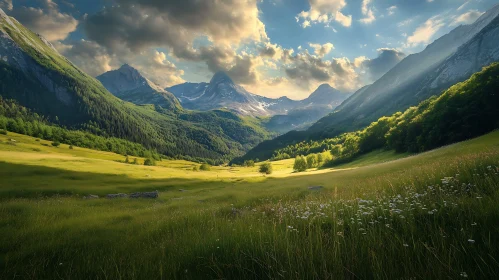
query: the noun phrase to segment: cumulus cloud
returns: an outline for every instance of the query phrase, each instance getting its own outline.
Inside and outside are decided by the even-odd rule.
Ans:
[[[376,20],[376,16],[375,18],[373,10],[371,3],[373,1],[369,0],[363,0],[361,9],[362,13],[364,16],[365,17],[359,20],[359,21],[365,24],[369,24],[375,21]]]
[[[52,42],[65,39],[70,33],[76,30],[78,23],[78,21],[70,15],[65,13],[60,12],[57,4],[51,0],[42,0],[42,8],[38,8],[21,6],[12,7],[12,1],[4,1],[5,7],[9,10],[9,14],[15,18],[24,25],[43,36],[48,40]]]
[[[183,60],[205,63],[211,72],[227,71],[236,82],[247,84],[258,82],[257,67],[263,64],[261,57],[233,51],[238,44],[248,42],[269,43],[264,24],[259,20],[258,13],[257,0],[207,0],[203,1],[193,0],[177,0],[173,1],[151,0],[142,1],[136,0],[116,0],[118,5],[105,8],[96,14],[88,16],[83,26],[88,38],[107,48],[112,53],[127,51],[139,52],[156,47],[162,47],[168,49],[173,57]],[[205,38],[210,43],[194,49],[193,42],[199,38]],[[263,55],[280,55],[266,53]],[[269,47],[267,51],[274,50]]]
[[[359,57],[354,60],[354,65],[364,74],[362,78],[364,83],[371,83],[382,77],[386,73],[407,56],[404,53],[396,49],[385,48],[381,48],[376,51],[378,51],[378,57],[373,59],[368,59],[365,57]]]
[[[408,37],[407,40],[408,45],[413,45],[411,46],[417,45],[423,43],[429,43],[433,37],[441,28],[445,26],[443,18],[439,16],[435,16],[430,18],[421,25],[417,27],[413,34]]]
[[[355,89],[358,85],[358,76],[354,68],[354,64],[350,62],[347,58],[333,58],[329,60],[325,60],[321,57],[311,54],[306,50],[295,55],[285,52],[283,60],[287,62],[283,67],[287,78],[298,86],[308,90],[310,90],[322,83],[328,83],[332,86],[338,89],[347,91]]]
[[[328,54],[334,49],[334,45],[333,44],[328,42],[322,45],[320,44],[309,43],[309,46],[313,48],[316,55],[320,57],[323,57]]]
[[[484,14],[484,12],[481,12],[477,10],[471,10],[458,16],[454,18],[454,19],[450,25],[451,26],[456,26],[462,24],[470,24],[476,21],[480,16]]]
[[[350,15],[344,15],[341,11],[347,4],[345,0],[309,0],[310,8],[308,11],[303,11],[297,15],[296,20],[298,22],[302,21],[301,25],[305,28],[313,24],[322,23],[328,26],[333,20],[347,27],[351,26],[352,16]]]

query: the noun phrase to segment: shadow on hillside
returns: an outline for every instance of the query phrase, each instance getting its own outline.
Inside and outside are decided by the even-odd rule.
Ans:
[[[161,192],[168,191],[177,191],[193,189],[201,186],[205,189],[216,188],[230,187],[242,182],[234,180],[207,179],[205,180],[179,178],[145,179],[130,178],[125,174],[101,174],[97,173],[72,171],[56,168],[40,166],[34,166],[10,163],[0,161],[0,199],[21,198],[35,198],[59,195],[63,196],[92,194],[101,195],[120,192],[127,193],[142,191],[152,191],[157,190]]]

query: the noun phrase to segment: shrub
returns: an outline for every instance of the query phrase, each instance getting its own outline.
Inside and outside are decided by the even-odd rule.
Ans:
[[[155,160],[151,158],[147,158],[146,160],[145,158],[144,165],[147,166],[156,166],[156,162]]]
[[[3,135],[7,135],[8,134],[6,130],[0,129],[0,134]]]
[[[259,172],[265,174],[272,174],[273,171],[272,166],[270,163],[265,163],[261,165],[260,164]]]
[[[50,144],[54,147],[58,147],[62,144],[60,143],[61,142],[55,141]]]
[[[125,159],[125,163],[129,164],[130,162],[129,156],[127,155]]]
[[[195,172],[199,171],[198,167],[196,166],[195,165],[192,169],[192,171],[196,171]]]
[[[306,159],[307,161],[307,168],[313,168],[317,166],[317,159],[315,154],[311,154],[309,155],[308,155]]]
[[[199,168],[200,170],[205,171],[209,171],[211,170],[211,166],[209,164],[205,163],[203,163]]]
[[[253,167],[255,166],[255,162],[252,160],[246,160],[243,165],[244,166],[249,167]]]
[[[138,165],[138,160],[136,157],[133,162],[134,165]]]
[[[75,148],[71,145],[70,144],[69,149],[73,150]]]
[[[302,172],[307,170],[307,162],[305,158],[306,157],[301,156],[297,156],[295,160],[293,168],[295,171]]]
[[[37,148],[36,148],[31,149],[35,152],[41,152],[41,149]]]

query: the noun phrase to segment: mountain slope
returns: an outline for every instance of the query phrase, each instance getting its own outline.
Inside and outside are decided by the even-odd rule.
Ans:
[[[302,130],[306,129],[318,120],[330,113],[346,99],[351,95],[339,91],[327,84],[323,84],[316,89],[310,96],[303,100],[295,101],[294,108],[288,110],[285,115],[273,115],[265,125],[268,129],[282,133],[285,133],[291,130]]]
[[[284,135],[273,140],[262,143],[253,149],[249,154],[258,154],[258,158],[263,159],[270,158],[274,150],[305,140],[316,140],[334,137],[344,132],[351,131],[365,127],[380,117],[404,110],[411,106],[415,105],[433,95],[438,95],[452,84],[466,80],[470,75],[493,62],[498,61],[499,44],[497,44],[499,5],[496,5],[471,25],[459,26],[448,34],[443,36],[431,44],[422,52],[408,56],[391,70],[373,84],[359,90],[344,102],[331,114],[321,119],[306,131]]]
[[[170,156],[182,156],[194,159],[210,159],[219,162],[241,154],[246,150],[268,136],[266,132],[235,116],[231,118],[216,118],[209,125],[203,122],[189,121],[173,116],[159,113],[146,107],[142,107],[120,100],[107,91],[101,83],[83,72],[62,56],[46,40],[27,29],[14,19],[9,17],[0,9],[0,94],[5,99],[15,99],[22,105],[48,118],[48,120],[71,129],[83,129],[99,135],[116,137],[143,144],[147,148],[156,150],[160,153]],[[222,129],[211,132],[214,126]],[[240,137],[240,135],[251,135],[251,137]],[[230,129],[222,128],[230,125]]]
[[[123,100],[139,105],[151,104],[159,106],[165,109],[178,109],[181,107],[179,102],[173,94],[161,88],[143,76],[135,69],[126,63],[119,69],[110,71],[96,77],[104,86],[109,91],[117,97]]]
[[[381,117],[366,128],[358,131],[345,133],[336,137],[319,140],[302,141],[275,150],[272,157],[277,159],[288,158],[322,152],[329,149],[333,155],[336,163],[343,163],[378,149],[387,149],[402,152],[418,153],[482,135],[499,128],[499,111],[496,106],[499,102],[499,95],[496,91],[499,87],[499,63],[492,63],[465,81],[454,85],[445,91],[438,97],[433,96],[417,105],[409,108],[402,113],[398,112],[390,116]],[[235,159],[233,163],[239,163],[250,159],[261,158],[261,154],[249,153],[243,157]],[[267,144],[273,143],[267,140]]]

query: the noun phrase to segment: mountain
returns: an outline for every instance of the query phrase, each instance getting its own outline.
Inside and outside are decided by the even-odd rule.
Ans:
[[[305,130],[318,120],[330,113],[346,99],[351,95],[335,89],[328,84],[322,84],[307,98],[299,101],[295,101],[294,108],[288,110],[285,115],[273,115],[265,125],[268,129],[276,132],[283,133],[293,130]]]
[[[460,26],[430,44],[422,52],[408,56],[374,83],[359,90],[342,103],[334,112],[321,119],[306,131],[294,132],[260,144],[248,153],[249,158],[267,159],[271,157],[274,150],[305,140],[316,140],[334,137],[344,132],[351,131],[365,127],[382,116],[387,116],[399,111],[403,111],[410,107],[418,104],[432,95],[438,95],[451,85],[465,80],[485,66],[499,60],[498,28],[499,22],[499,6],[498,4],[484,14],[473,24]]]
[[[326,84],[321,85],[310,96],[303,100],[292,100],[286,97],[282,97],[275,99],[261,96],[250,93],[240,86],[236,85],[230,77],[225,72],[218,72],[213,77],[209,83],[186,83],[174,86],[166,89],[174,94],[180,101],[183,107],[192,110],[208,111],[214,109],[223,108],[243,116],[270,117],[264,124],[267,129],[280,133],[284,133],[296,129],[305,129],[321,118],[330,113],[350,95],[339,91]]]
[[[170,114],[160,113],[148,106],[139,106],[120,100],[108,91],[99,81],[80,70],[64,57],[45,39],[26,28],[13,18],[9,17],[0,9],[0,96],[4,99],[10,99],[42,116],[50,122],[74,130],[82,130],[106,137],[112,136],[141,144],[147,148],[168,156],[200,160],[208,160],[213,163],[220,163],[242,154],[256,144],[269,137],[269,133],[254,123],[241,118],[229,112],[222,111],[202,113],[181,111]],[[149,83],[135,76],[132,82],[114,86],[113,91],[126,93],[141,88],[155,90],[150,92],[163,98],[168,95],[155,88]],[[134,71],[124,70],[130,74]],[[150,101],[155,99],[147,97]]]
[[[173,94],[163,89],[144,77],[135,69],[126,63],[121,68],[107,72],[95,78],[103,84],[106,89],[120,99],[139,105],[151,104],[159,106],[165,109],[177,109],[181,107],[179,102]]]
[[[497,29],[499,10],[498,4],[470,25],[463,25],[458,27],[426,47],[424,51],[408,56],[382,77],[367,88],[360,90],[338,107],[337,112],[326,117],[310,128],[310,132],[321,137],[327,137],[334,136],[341,132],[366,126],[372,121],[383,115],[388,115],[415,105],[433,95],[438,95],[445,89],[454,84],[465,80],[485,66],[498,60],[497,52],[499,47],[497,38],[498,34]]]

